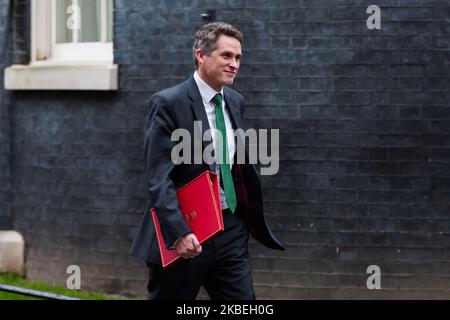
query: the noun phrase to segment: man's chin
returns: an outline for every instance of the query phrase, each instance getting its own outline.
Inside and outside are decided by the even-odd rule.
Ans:
[[[228,86],[233,84],[234,82],[234,78],[230,78],[232,79],[227,79],[224,81],[224,85],[227,85]]]

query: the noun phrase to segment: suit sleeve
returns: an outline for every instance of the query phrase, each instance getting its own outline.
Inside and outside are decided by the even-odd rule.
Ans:
[[[164,98],[157,94],[151,97],[149,104],[150,110],[145,127],[144,148],[144,152],[146,164],[146,172],[148,188],[151,203],[157,214],[163,236],[168,249],[173,247],[174,242],[182,236],[192,231],[185,221],[179,208],[176,190],[170,175],[175,166],[171,158],[171,151],[176,142],[171,140],[172,133],[175,128],[174,118]]]

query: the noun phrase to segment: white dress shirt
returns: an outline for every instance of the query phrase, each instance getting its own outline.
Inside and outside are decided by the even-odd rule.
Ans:
[[[236,145],[234,137],[234,132],[230,117],[227,108],[225,108],[225,102],[226,98],[223,93],[223,86],[219,92],[218,92],[212,88],[201,79],[197,71],[195,71],[194,78],[199,90],[204,105],[208,120],[209,126],[212,130],[212,137],[215,153],[217,156],[217,134],[218,132],[216,124],[215,105],[212,99],[217,93],[221,93],[223,98],[222,101],[222,106],[227,136],[227,141],[229,156],[230,170],[232,167],[234,158],[236,151]],[[221,187],[219,187],[222,210],[228,208],[225,199],[225,194]],[[220,183],[219,165],[215,165],[215,170],[219,177],[219,181]]]

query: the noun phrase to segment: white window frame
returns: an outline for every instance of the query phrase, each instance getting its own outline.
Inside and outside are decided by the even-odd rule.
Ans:
[[[109,64],[113,62],[113,42],[106,42],[107,32],[107,23],[106,0],[102,0],[102,10],[101,14],[102,20],[102,38],[100,42],[85,42],[81,43],[77,42],[77,32],[73,29],[74,42],[70,43],[56,43],[56,0],[32,0],[32,38],[31,64],[47,62],[58,64],[70,62],[83,64],[102,63]],[[73,0],[73,4],[76,5],[78,1]]]
[[[106,42],[107,14],[106,10],[102,10],[102,42],[64,43],[56,43],[56,0],[31,0],[31,56],[29,65],[14,65],[5,69],[5,89],[14,90],[117,90],[118,84],[118,67],[113,62],[113,42]]]

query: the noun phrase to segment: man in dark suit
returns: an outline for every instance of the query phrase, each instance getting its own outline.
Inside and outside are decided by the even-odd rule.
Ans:
[[[227,86],[232,84],[240,67],[242,35],[235,27],[225,23],[209,23],[196,32],[193,50],[197,70],[191,78],[175,86],[154,94],[150,100],[150,110],[145,129],[145,154],[147,179],[150,201],[131,249],[132,254],[146,261],[150,271],[148,290],[150,299],[195,299],[202,284],[212,299],[255,299],[248,249],[249,233],[258,241],[270,248],[284,250],[282,244],[273,236],[264,219],[260,179],[254,166],[248,162],[248,153],[245,149],[245,163],[237,163],[236,140],[244,138],[233,134],[233,129],[242,128],[241,121],[245,102],[241,95]],[[220,198],[225,230],[201,245],[183,218],[178,203],[176,191],[206,170],[217,172],[220,183]],[[176,129],[185,129],[193,136],[203,140],[197,143],[203,151],[206,147],[202,137],[208,129],[216,129],[215,133],[222,133],[222,139],[212,136],[215,154],[221,157],[217,163],[208,163],[203,159],[199,162],[179,163],[173,159],[172,151],[176,144],[171,137]],[[149,208],[155,208],[167,247],[174,250],[184,258],[166,269],[162,269],[155,230]],[[201,123],[201,133],[195,132],[199,127],[197,123]],[[195,147],[192,140],[192,152],[198,152]]]

